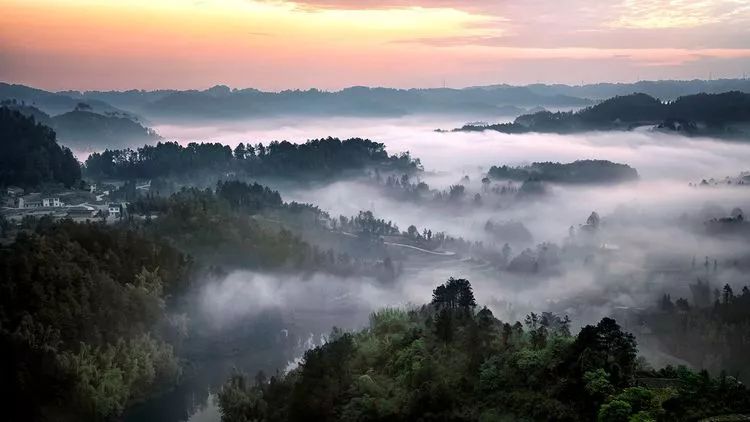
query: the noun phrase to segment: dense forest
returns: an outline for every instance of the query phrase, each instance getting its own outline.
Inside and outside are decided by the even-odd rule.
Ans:
[[[0,376],[0,396],[4,419],[10,421],[46,420],[53,421],[105,420],[119,415],[125,406],[178,382],[182,369],[168,340],[180,337],[180,328],[171,324],[166,311],[170,301],[187,290],[191,277],[191,262],[185,255],[166,245],[146,239],[133,232],[94,224],[78,224],[64,221],[57,223],[43,219],[18,234],[13,244],[0,250]]]
[[[143,179],[172,176],[204,170],[231,172],[244,172],[257,176],[269,176],[305,179],[325,178],[344,175],[349,171],[358,171],[370,168],[407,172],[418,170],[422,167],[418,159],[412,159],[408,153],[389,156],[383,144],[365,139],[355,138],[344,140],[333,138],[309,140],[302,144],[293,144],[287,141],[274,141],[267,145],[261,143],[254,145],[241,143],[233,150],[228,146],[216,143],[191,143],[184,147],[175,142],[161,142],[154,146],[145,146],[136,150],[108,150],[90,155],[85,164],[85,175],[94,178]]]
[[[502,180],[526,181],[530,179],[547,182],[580,184],[597,183],[610,183],[634,180],[638,178],[638,174],[636,170],[627,165],[604,160],[579,160],[571,163],[535,162],[530,165],[518,167],[500,166],[492,166],[488,172],[490,178]]]
[[[747,335],[750,331],[750,287],[744,286],[740,292],[735,293],[729,283],[712,291],[708,283],[700,280],[690,286],[694,299],[679,298],[673,301],[670,295],[665,294],[653,309],[640,315],[641,320],[650,327],[654,336],[661,341],[666,351],[680,357],[696,367],[705,368],[715,373],[725,371],[744,381],[750,380],[750,363],[747,358],[750,353],[750,340]]]
[[[511,123],[488,125],[466,125],[456,131],[474,131],[493,130],[506,133],[525,133],[530,132],[553,133],[571,133],[595,130],[627,130],[640,126],[650,125],[665,131],[675,131],[688,135],[702,135],[736,137],[748,136],[734,125],[750,120],[750,94],[736,91],[717,94],[698,94],[681,97],[669,102],[663,102],[658,99],[642,93],[614,97],[592,106],[573,112],[556,112],[544,111],[520,116]]]
[[[59,145],[54,131],[36,122],[34,118],[25,116],[19,112],[0,106],[0,187],[12,185],[23,187],[36,187],[43,184],[60,184],[69,187],[77,183],[81,178],[81,170],[78,162],[69,149]]]
[[[238,373],[226,383],[218,396],[224,422],[250,421],[341,420],[445,420],[468,421],[541,420],[579,421],[683,421],[750,410],[750,394],[744,385],[730,376],[710,377],[706,371],[695,373],[683,367],[654,370],[638,357],[635,339],[612,319],[605,318],[595,325],[587,325],[576,335],[571,334],[568,318],[548,313],[529,314],[523,322],[507,323],[497,320],[486,307],[478,310],[471,286],[467,280],[453,278],[436,288],[430,305],[409,309],[385,309],[372,314],[369,326],[361,332],[347,333],[334,329],[328,343],[308,351],[299,367],[286,374],[267,378],[262,374],[252,379]]]
[[[184,189],[168,197],[150,196],[139,199],[130,205],[129,211],[133,216],[122,223],[145,235],[164,240],[199,260],[205,265],[221,267],[225,269],[247,269],[312,272],[317,271],[342,276],[361,275],[372,276],[387,282],[397,275],[388,257],[366,259],[349,254],[345,248],[324,248],[308,242],[289,228],[328,232],[329,216],[313,205],[282,201],[278,192],[256,183],[251,184],[235,181],[219,182],[215,190]],[[366,242],[375,242],[369,247],[378,249],[377,243],[383,243],[379,238],[365,238]],[[365,221],[353,218],[346,227],[360,223],[365,228]]]

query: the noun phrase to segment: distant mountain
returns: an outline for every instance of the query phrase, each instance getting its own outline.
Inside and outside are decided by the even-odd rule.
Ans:
[[[552,107],[579,107],[591,104],[589,100],[557,95],[547,97],[522,88],[492,90],[422,89],[412,89],[406,90],[383,88],[354,87],[335,92],[326,92],[317,90],[297,91],[284,91],[277,93],[264,92],[252,89],[244,90],[221,90],[215,87],[205,91],[181,91],[159,96],[154,100],[141,105],[138,112],[155,119],[186,118],[203,118],[228,119],[285,115],[318,116],[394,117],[415,114],[459,114],[484,116],[517,115],[527,112],[525,108],[542,105]]]
[[[51,116],[35,107],[16,101],[6,100],[0,103],[8,109],[17,111],[26,116],[33,117],[35,121],[54,129],[59,140],[66,145],[79,148],[98,147],[108,147],[113,148],[150,143],[161,138],[156,132],[127,117],[123,117],[118,114],[101,114],[93,112],[83,104],[79,104],[76,109],[55,116]]]
[[[750,119],[750,94],[734,91],[720,94],[700,94],[681,97],[672,102],[663,102],[646,94],[641,93],[615,97],[576,112],[554,112],[544,111],[520,116],[512,123],[488,125],[467,125],[455,131],[476,131],[493,130],[506,133],[525,133],[530,132],[553,133],[569,133],[598,130],[627,130],[643,126],[651,126],[657,130],[676,132],[693,136],[716,136],[730,138],[750,139],[750,133],[746,132]]]
[[[577,108],[592,104],[591,100],[560,94],[544,95],[525,87],[514,87],[451,89],[447,88],[425,89],[405,89],[352,87],[331,93],[315,89],[266,92],[255,89],[234,89],[219,85],[206,90],[108,91],[67,91],[54,93],[19,85],[0,84],[0,99],[14,99],[36,107],[49,114],[60,114],[74,109],[79,102],[84,102],[99,114],[115,113],[136,120],[135,115],[155,120],[236,119],[289,115],[294,116],[326,116],[393,117],[415,114],[444,114],[482,117],[517,116],[535,107],[564,108]]]
[[[719,79],[717,80],[686,80],[682,81],[674,80],[648,81],[641,81],[633,83],[600,83],[575,86],[556,84],[549,85],[545,84],[536,84],[530,85],[526,87],[537,94],[546,96],[557,95],[563,95],[597,100],[601,100],[617,96],[628,95],[635,92],[644,93],[663,100],[673,100],[683,96],[705,93],[713,94],[734,91],[750,93],[750,79]]]
[[[402,89],[356,86],[329,92],[315,89],[268,92],[252,89],[235,89],[222,85],[203,90],[64,91],[55,93],[20,85],[0,84],[0,99],[15,99],[36,107],[52,116],[73,110],[79,102],[86,102],[98,114],[114,114],[140,121],[140,116],[149,120],[172,121],[204,119],[209,120],[231,120],[261,117],[292,116],[312,116],[394,117],[416,114],[436,114],[463,115],[475,119],[504,116],[516,116],[543,108],[555,110],[586,107],[608,98],[640,92],[653,97],[671,101],[680,97],[702,93],[719,93],[731,91],[750,92],[750,79],[724,79],[720,80],[666,81],[643,81],[635,83],[605,83],[576,86],[536,84],[524,86],[515,86],[503,84],[459,89],[448,88]]]
[[[15,100],[34,107],[50,115],[54,115],[64,113],[75,109],[82,100],[82,98],[77,98],[61,93],[56,93],[21,85],[9,84],[0,82],[0,100]],[[101,113],[113,113],[127,115],[125,111],[117,108],[103,101],[93,98],[86,100],[86,104],[94,111]]]
[[[76,110],[52,117],[53,126],[60,135],[61,140],[69,145],[82,146],[102,146],[111,147],[131,145],[139,145],[156,141],[162,138],[153,130],[143,126],[137,122],[125,117],[103,115],[89,111]]]

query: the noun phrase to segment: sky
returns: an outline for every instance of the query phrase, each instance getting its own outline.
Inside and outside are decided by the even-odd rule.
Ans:
[[[26,84],[50,90],[205,88],[218,84],[272,90],[315,88],[333,90],[356,85],[400,87],[459,87],[492,84],[627,82],[650,79],[736,78],[750,73],[750,0],[384,0],[303,0],[295,1],[267,0],[0,0],[0,81]]]

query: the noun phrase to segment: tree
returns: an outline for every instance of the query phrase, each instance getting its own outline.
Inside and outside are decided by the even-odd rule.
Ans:
[[[570,358],[575,361],[574,366],[578,367],[581,374],[590,370],[603,369],[609,374],[612,384],[618,387],[627,385],[635,374],[637,349],[634,335],[622,331],[619,325],[612,318],[603,318],[596,326],[588,325],[583,328],[576,339],[572,348],[573,354]]]
[[[434,325],[435,335],[442,341],[447,344],[451,342],[453,338],[453,333],[454,329],[453,324],[453,320],[450,309],[442,309],[435,315],[434,320]]]
[[[733,290],[729,284],[725,284],[723,288],[722,296],[724,305],[725,304],[729,304],[734,298]]]
[[[586,223],[593,228],[598,228],[600,223],[600,218],[598,214],[594,211],[595,212],[592,212],[588,218]]]
[[[457,300],[459,307],[465,310],[473,310],[477,305],[470,282],[465,279],[454,279],[449,279],[449,285],[452,281],[455,284],[457,292],[458,299]]]
[[[459,185],[454,185],[450,186],[449,190],[449,194],[448,196],[450,201],[457,201],[463,198],[465,194],[465,188],[463,185],[457,184]]]
[[[489,190],[491,182],[490,178],[485,176],[486,177],[483,177],[481,181],[482,185],[482,189],[484,193],[489,192]]]
[[[598,413],[598,421],[603,422],[628,422],[630,416],[632,412],[632,408],[627,402],[620,400],[615,400],[601,406],[601,407]]]
[[[661,299],[659,303],[659,308],[664,311],[669,312],[671,312],[674,308],[674,303],[673,303],[669,294],[664,294]]]
[[[437,306],[440,309],[461,309],[466,311],[473,310],[477,305],[473,294],[473,290],[469,281],[465,279],[456,279],[452,277],[444,284],[436,287],[433,291],[433,295],[432,304]]]
[[[676,308],[681,311],[686,312],[690,310],[690,306],[688,300],[684,298],[679,298],[675,303]]]
[[[501,252],[503,257],[503,262],[508,263],[510,259],[511,253],[512,255],[512,250],[509,244],[505,243],[502,248]]]
[[[244,144],[245,143],[240,143],[235,147],[234,151],[234,155],[235,159],[239,160],[243,160],[245,159],[247,154],[247,150]]]

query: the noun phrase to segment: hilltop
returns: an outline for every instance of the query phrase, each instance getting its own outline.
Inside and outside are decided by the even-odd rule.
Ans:
[[[559,112],[541,111],[520,116],[510,123],[487,125],[477,125],[469,124],[453,131],[477,131],[492,130],[509,134],[534,132],[545,133],[572,133],[588,131],[631,130],[638,127],[648,126],[661,131],[676,132],[692,136],[715,136],[733,138],[747,138],[747,134],[743,126],[750,122],[750,94],[733,91],[719,94],[700,94],[685,96],[669,102],[665,102],[643,93],[613,97],[598,104],[575,112]]]

